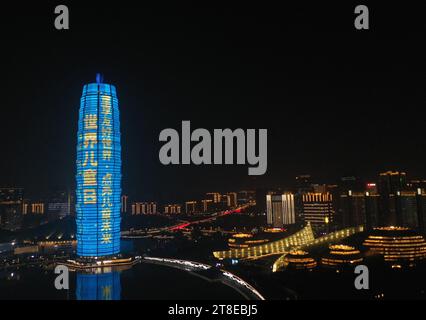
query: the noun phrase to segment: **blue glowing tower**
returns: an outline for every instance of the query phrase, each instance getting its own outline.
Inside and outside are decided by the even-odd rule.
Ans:
[[[120,300],[121,294],[121,289],[120,272],[110,272],[108,273],[97,273],[93,274],[87,273],[77,273],[76,278],[76,300]]]
[[[114,255],[120,253],[120,249],[121,161],[120,127],[118,101],[116,93],[116,88],[112,85],[103,83],[101,76],[97,75],[96,83],[84,84],[79,113],[77,148],[77,201],[76,208],[77,214],[76,218],[77,230],[77,254],[82,257],[101,257]]]

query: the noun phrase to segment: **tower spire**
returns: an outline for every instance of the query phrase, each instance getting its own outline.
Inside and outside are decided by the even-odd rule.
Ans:
[[[98,83],[98,84],[103,82],[103,75],[101,73],[97,73],[96,76],[96,83]]]

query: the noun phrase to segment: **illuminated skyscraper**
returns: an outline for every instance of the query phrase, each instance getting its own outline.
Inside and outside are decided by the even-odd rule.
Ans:
[[[77,214],[76,218],[77,230],[77,255],[84,257],[99,257],[117,254],[120,250],[120,228],[121,188],[121,153],[119,112],[116,88],[112,85],[103,83],[101,78],[98,74],[96,83],[87,84],[83,88],[79,113],[77,150],[77,199],[76,208]]]
[[[286,225],[295,224],[295,208],[294,195],[290,193],[275,195],[277,194],[270,194],[266,195],[267,221],[269,225],[280,228]]]
[[[335,212],[333,207],[333,203],[332,194],[328,193],[309,193],[303,194],[302,198],[303,204],[303,215],[305,222],[310,222],[313,228],[320,231],[329,231],[329,224],[334,221],[334,216]]]

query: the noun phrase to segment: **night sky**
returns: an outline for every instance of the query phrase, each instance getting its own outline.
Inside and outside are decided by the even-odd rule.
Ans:
[[[3,8],[1,22],[2,74],[0,132],[3,142],[0,158],[0,186],[23,186],[27,195],[41,195],[54,188],[74,187],[76,138],[79,103],[83,84],[95,81],[96,72],[102,72],[105,82],[116,85],[120,102],[123,157],[123,192],[142,200],[177,200],[207,191],[224,191],[261,186],[270,187],[291,184],[297,174],[309,173],[319,181],[332,182],[345,174],[373,178],[382,170],[404,170],[412,177],[426,177],[425,118],[425,20],[420,9],[411,7],[370,7],[370,31],[357,31],[353,26],[355,6],[322,4],[300,7],[260,7],[260,3],[232,8],[154,7],[138,6],[138,1],[101,2],[79,5],[73,1],[49,4],[17,5],[13,8]],[[247,166],[162,166],[158,159],[160,131],[166,128],[180,129],[181,120],[190,120],[192,128],[268,128],[268,170],[266,176],[248,177]],[[70,31],[54,30],[54,6],[67,3],[70,10]]]

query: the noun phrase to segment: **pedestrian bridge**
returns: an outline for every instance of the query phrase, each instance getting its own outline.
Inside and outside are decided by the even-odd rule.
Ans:
[[[225,251],[219,251],[213,252],[214,257],[220,260],[227,259],[235,259],[242,260],[257,259],[262,258],[266,256],[272,255],[283,254],[290,251],[290,249],[309,243],[315,239],[313,231],[311,225],[308,223],[304,228],[297,232],[285,238],[275,241],[270,242],[265,244],[244,248],[233,249]]]
[[[191,273],[208,281],[218,281],[232,288],[238,292],[248,300],[266,300],[255,288],[245,281],[231,272],[213,267],[203,263],[185,260],[169,258],[147,257],[143,257],[140,262],[157,264],[177,268]]]
[[[225,251],[219,251],[213,252],[214,257],[220,260],[227,259],[250,260],[258,259],[273,255],[282,255],[275,263],[279,264],[278,260],[283,259],[283,257],[293,249],[301,249],[316,245],[340,240],[350,236],[358,232],[362,232],[365,228],[362,226],[348,228],[334,232],[322,237],[315,238],[311,225],[308,223],[303,229],[285,238],[261,245],[244,248],[233,249]]]

